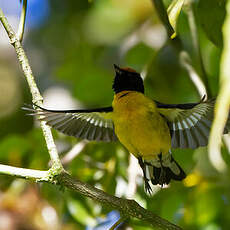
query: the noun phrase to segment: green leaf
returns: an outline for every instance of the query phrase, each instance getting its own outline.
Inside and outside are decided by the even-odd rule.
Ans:
[[[174,39],[176,36],[176,29],[178,18],[180,14],[182,7],[184,3],[184,0],[173,0],[169,6],[167,10],[168,16],[169,17],[169,21],[174,30],[174,33],[171,35],[171,39]]]
[[[223,42],[222,35],[222,27],[226,13],[225,7],[226,1],[226,0],[200,0],[198,4],[197,11],[198,21],[200,21],[201,25],[209,40],[211,40],[216,46],[221,47]]]
[[[82,201],[71,199],[70,198],[67,202],[67,206],[70,213],[73,217],[75,220],[84,225],[88,225],[92,226],[96,225],[96,221],[94,217],[93,218],[87,210],[87,209],[84,205]]]

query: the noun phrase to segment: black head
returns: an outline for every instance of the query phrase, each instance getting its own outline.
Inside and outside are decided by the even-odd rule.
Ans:
[[[116,65],[114,65],[115,71],[116,73],[112,87],[114,91],[116,94],[122,91],[127,91],[127,90],[131,91],[135,91],[139,92],[144,93],[144,86],[143,81],[139,73],[130,68],[121,68]]]

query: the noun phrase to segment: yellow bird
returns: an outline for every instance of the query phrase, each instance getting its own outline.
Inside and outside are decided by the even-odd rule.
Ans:
[[[115,141],[118,139],[138,160],[143,172],[146,191],[151,192],[150,182],[154,185],[158,184],[162,186],[169,183],[172,180],[182,180],[186,177],[185,173],[172,156],[171,151],[172,148],[196,148],[207,145],[210,128],[213,117],[213,112],[214,100],[202,101],[197,103],[177,104],[165,104],[152,100],[144,95],[144,86],[143,81],[139,73],[130,68],[121,68],[114,65],[116,73],[112,87],[115,93],[111,107],[95,109],[79,110],[50,110],[38,106],[38,110],[26,108],[34,113],[32,114],[39,115],[41,120],[43,120],[52,127],[65,134],[79,138],[100,141]],[[228,118],[228,123],[225,129],[225,133],[229,132],[230,122]]]

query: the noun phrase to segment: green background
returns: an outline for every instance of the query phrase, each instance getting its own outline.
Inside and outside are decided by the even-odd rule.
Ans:
[[[114,75],[113,64],[130,67],[145,74],[146,96],[165,103],[176,103],[195,102],[201,100],[186,71],[180,65],[179,54],[174,41],[168,41],[166,33],[150,0],[96,0],[92,1],[80,0],[70,0],[66,1],[50,1],[50,16],[41,27],[27,31],[23,44],[28,56],[37,82],[42,94],[47,95],[51,88],[58,87],[65,91],[78,108],[89,108],[109,106],[114,98],[111,87]],[[173,150],[173,154],[188,176],[183,182],[172,182],[168,188],[158,190],[151,197],[145,193],[141,174],[137,179],[137,189],[133,198],[146,208],[187,230],[219,230],[230,229],[230,194],[229,169],[224,173],[217,172],[211,164],[208,157],[206,147],[195,150]],[[7,214],[17,229],[50,229],[44,216],[47,210],[53,214],[52,229],[84,229],[88,226],[95,226],[99,218],[105,218],[111,210],[79,195],[48,184],[35,184],[0,174],[0,215]],[[0,49],[0,85],[4,86],[0,99],[0,163],[9,165],[37,169],[48,169],[49,157],[39,124],[21,110],[24,103],[31,104],[31,97],[28,87],[14,55],[5,57]],[[120,143],[101,143],[89,142],[78,156],[64,166],[73,176],[85,182],[98,187],[109,193],[124,196],[128,180],[129,153]],[[217,95],[219,83],[219,67],[222,44],[221,29],[225,13],[225,0],[196,0],[194,6],[194,12],[202,57],[212,97]],[[178,20],[177,33],[181,40],[182,47],[190,54],[192,64],[198,73],[202,74],[192,41],[187,14],[184,6]],[[62,158],[80,140],[52,131]],[[152,229],[145,224],[133,219],[125,224],[139,230]],[[55,108],[57,103],[64,108],[62,97],[49,103],[50,107]],[[222,155],[228,166],[230,158],[224,145]],[[166,7],[170,4],[169,0],[164,2]],[[49,100],[49,95],[45,97],[45,103]]]

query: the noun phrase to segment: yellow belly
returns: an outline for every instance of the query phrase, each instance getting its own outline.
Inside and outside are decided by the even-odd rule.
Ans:
[[[114,114],[113,119],[116,133],[121,143],[133,154],[137,157],[140,156],[147,160],[153,159],[160,153],[164,154],[168,153],[171,145],[171,141],[169,129],[166,122],[158,112],[155,105],[153,101],[146,97],[142,94],[134,92],[130,92],[129,94],[121,98],[117,94],[113,102]]]

